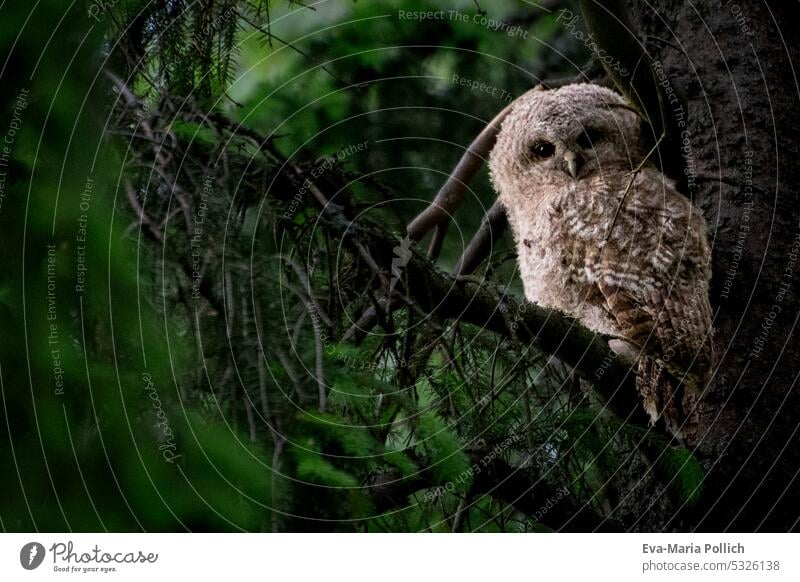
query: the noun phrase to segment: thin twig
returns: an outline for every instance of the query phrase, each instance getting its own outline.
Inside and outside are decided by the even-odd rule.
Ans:
[[[484,259],[488,256],[492,245],[508,226],[507,217],[503,204],[496,200],[483,218],[477,231],[468,244],[453,270],[454,274],[458,276],[467,275],[473,273]]]
[[[263,34],[269,39],[274,39],[293,50],[319,67],[333,78],[342,83],[347,87],[359,88],[359,85],[351,83],[337,75],[323,64],[318,61],[310,54],[299,48],[292,43],[284,40],[278,37],[269,29],[265,29],[245,16],[241,12],[237,11],[237,15],[245,22]]]
[[[666,136],[666,132],[662,134],[648,153],[640,162],[636,168],[627,174],[632,177],[631,178],[616,209],[612,222],[604,240],[604,244],[607,243],[612,233],[621,210],[625,203],[627,196],[633,185],[638,174]]]

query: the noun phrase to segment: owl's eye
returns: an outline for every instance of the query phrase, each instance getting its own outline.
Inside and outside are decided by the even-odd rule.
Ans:
[[[583,149],[590,149],[596,146],[604,138],[602,131],[595,128],[586,128],[584,132],[580,135],[576,141],[577,145]]]
[[[548,158],[554,155],[555,151],[555,146],[549,142],[544,141],[534,144],[532,149],[533,153],[537,156],[541,158]]]

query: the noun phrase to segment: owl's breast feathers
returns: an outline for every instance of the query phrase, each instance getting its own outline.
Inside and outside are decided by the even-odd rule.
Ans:
[[[645,168],[625,194],[630,178],[623,174],[616,180],[582,180],[533,204],[508,209],[515,234],[526,296],[529,300],[568,312],[596,331],[621,338],[689,388],[697,391],[705,387],[712,364],[711,339],[711,308],[709,303],[710,257],[705,224],[699,210],[673,188],[673,184],[657,171]]]

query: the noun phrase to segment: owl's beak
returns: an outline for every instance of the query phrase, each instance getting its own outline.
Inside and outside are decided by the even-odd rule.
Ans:
[[[564,158],[565,170],[573,177],[571,178],[576,179],[578,174],[580,158],[571,150],[567,150],[564,155],[563,160]]]

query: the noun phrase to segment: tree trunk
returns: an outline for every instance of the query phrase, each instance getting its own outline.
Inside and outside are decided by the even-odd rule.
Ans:
[[[800,266],[800,165],[798,161],[800,98],[794,63],[800,53],[800,35],[791,15],[795,2],[733,2],[687,3],[680,0],[634,1],[634,18],[652,60],[661,63],[673,87],[687,96],[689,111],[683,145],[690,193],[707,218],[713,249],[712,305],[714,309],[716,368],[709,395],[702,400],[687,429],[687,439],[708,471],[700,504],[672,515],[652,516],[643,530],[667,527],[719,531],[796,531],[800,514],[800,449],[797,432],[800,419],[800,389],[797,385],[800,351],[797,331]]]

